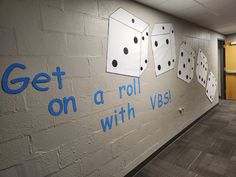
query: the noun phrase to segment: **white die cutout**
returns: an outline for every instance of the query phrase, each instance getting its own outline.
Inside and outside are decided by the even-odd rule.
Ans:
[[[214,100],[217,86],[217,82],[215,77],[213,73],[211,71],[208,76],[208,78],[206,90],[206,94],[208,98],[210,101],[211,102],[215,101]]]
[[[194,66],[196,55],[194,51],[190,45],[186,42],[183,42],[180,48],[179,59],[177,74],[177,77],[188,83],[190,83],[193,78],[194,74]]]
[[[196,72],[197,79],[200,84],[204,87],[206,87],[206,82],[208,70],[208,63],[207,58],[204,53],[203,53],[201,49],[199,49],[197,61]]]
[[[175,40],[175,36],[174,32],[173,25],[168,23],[164,23],[162,24],[155,24],[153,29],[151,39],[152,43],[152,47],[154,58],[155,68],[156,74],[157,76],[166,72],[174,68],[175,67],[176,57]]]
[[[137,77],[140,77],[144,70],[146,69],[148,60],[148,46],[149,26],[144,22],[138,18],[121,8],[112,14],[109,18],[109,28],[108,41],[107,64],[107,72]]]

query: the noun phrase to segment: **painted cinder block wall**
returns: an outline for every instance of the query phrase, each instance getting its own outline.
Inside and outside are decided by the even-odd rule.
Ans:
[[[87,176],[91,177],[122,176],[126,174],[193,121],[218,103],[218,91],[213,104],[209,102],[201,85],[197,83],[196,75],[191,83],[187,84],[176,77],[177,68],[157,77],[155,76],[153,56],[149,40],[149,50],[148,67],[140,78],[141,94],[120,99],[118,86],[133,83],[133,77],[105,73],[106,60],[108,25],[108,16],[118,8],[122,7],[149,24],[151,29],[155,23],[165,22],[174,24],[176,39],[176,53],[178,57],[180,44],[184,41],[189,42],[197,53],[199,47],[203,50],[208,58],[209,69],[218,77],[217,39],[224,37],[214,32],[204,29],[132,1],[91,0],[1,0],[0,5],[0,78],[8,66],[14,63],[20,63],[26,66],[25,70],[16,69],[11,73],[9,80],[21,77],[28,77],[32,80],[37,73],[44,72],[51,76],[51,82],[40,85],[50,88],[48,91],[41,92],[34,89],[31,84],[22,92],[18,94],[7,94],[0,88],[0,177],[73,177]],[[101,126],[101,118],[109,115],[122,106],[127,109],[128,102],[135,108],[135,118],[127,119],[110,130],[103,132]],[[51,116],[48,110],[48,104],[54,98],[61,98],[75,96],[78,111],[74,112],[70,104],[68,115],[62,114],[56,117]],[[156,94],[171,90],[171,102],[164,106],[152,110],[150,97]],[[67,74],[62,77],[63,89],[58,89],[57,78],[52,76],[58,66]],[[93,94],[100,89],[104,90],[104,105],[96,105],[93,101]],[[179,107],[185,107],[182,115],[178,112]],[[17,88],[22,85],[10,85],[10,87]]]

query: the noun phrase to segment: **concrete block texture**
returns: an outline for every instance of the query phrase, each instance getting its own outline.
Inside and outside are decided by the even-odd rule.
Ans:
[[[68,0],[64,2],[64,7],[66,11],[76,12],[80,12],[86,14],[96,16],[98,15],[98,1],[96,0],[86,0],[88,1],[80,0]]]
[[[0,28],[0,42],[1,40],[0,47],[0,54],[3,55],[17,55],[16,40],[15,35],[15,31],[11,29],[4,28]]]
[[[22,163],[22,162],[30,157],[30,153],[29,148],[30,150],[29,142],[29,138],[27,137],[22,137],[24,138],[19,138],[15,140],[10,141],[0,144],[1,155],[0,158],[0,168],[3,169],[7,168],[14,165]]]
[[[91,36],[82,36],[70,34],[68,34],[67,37],[67,45],[68,55],[71,56],[101,56],[102,54],[102,42],[100,38]]]
[[[71,165],[66,167],[55,173],[49,176],[52,177],[73,177],[71,176],[75,177],[79,177],[84,175],[82,173],[81,170],[81,164],[79,160],[78,162],[76,162]]]
[[[16,167],[11,167],[9,168],[8,168],[4,170],[0,171],[0,177],[18,177],[17,172],[17,171]]]
[[[44,131],[41,131],[32,135],[32,141],[33,147],[35,152],[43,150],[44,151],[45,151],[59,147],[62,144],[64,144],[74,140],[77,136],[77,129],[78,127],[72,122],[68,122],[70,123],[67,123],[53,127]]]
[[[49,33],[42,31],[38,29],[31,29],[30,32],[26,26],[25,28],[21,28],[17,29],[16,30],[17,41],[18,51],[20,55],[57,55],[55,56],[61,55],[65,55],[66,49],[66,37],[64,34],[56,33]]]
[[[84,22],[83,18],[84,18],[83,14],[77,13],[73,13],[65,11],[61,11],[63,10],[52,8],[54,7],[43,6],[42,9],[42,16],[43,26],[45,30],[53,31],[55,32],[59,32],[74,33],[83,34],[84,32]]]
[[[205,91],[197,82],[196,78],[189,84],[184,83],[176,77],[178,67],[156,78],[155,74],[153,56],[150,41],[148,51],[148,65],[140,80],[140,93],[133,95],[127,94],[127,86],[131,87],[136,78],[108,73],[106,71],[106,60],[108,40],[109,16],[120,7],[128,11],[149,24],[151,30],[155,23],[170,22],[174,24],[176,35],[176,53],[178,57],[179,47],[184,40],[190,43],[195,51],[200,47],[208,57],[209,68],[218,77],[217,46],[217,39],[224,37],[216,33],[185,22],[132,1],[124,0],[23,0],[0,0],[0,144],[0,177],[118,177],[126,174],[180,131],[216,104],[218,100],[217,98],[211,105],[205,95]],[[150,98],[167,91],[171,91],[171,99],[169,103],[160,107],[152,108]],[[3,77],[12,64],[24,65],[23,68],[15,68],[9,72],[8,78],[4,82]],[[23,88],[19,93],[14,94],[6,92],[6,85],[12,90]],[[178,107],[184,107],[185,111],[181,116],[178,111]],[[103,94],[98,104],[99,97],[94,98],[100,90]],[[112,120],[112,124],[105,127],[104,123]],[[67,102],[69,97],[75,100]],[[122,109],[126,110],[122,118]],[[60,115],[52,115],[53,111]],[[50,107],[53,100],[54,105]],[[120,96],[122,89],[122,99]]]
[[[33,176],[38,177],[47,176],[56,172],[59,171],[59,166],[57,162],[58,155],[57,154],[57,150],[52,150],[54,151],[42,152],[38,153],[36,156],[31,159],[24,162],[24,163],[17,167],[18,173],[20,177],[29,177]]]

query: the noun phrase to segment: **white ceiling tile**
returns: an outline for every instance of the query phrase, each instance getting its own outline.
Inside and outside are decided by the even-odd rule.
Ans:
[[[185,9],[178,11],[175,12],[175,15],[182,18],[187,16],[188,17],[195,16],[199,16],[199,14],[204,14],[209,12],[208,9],[200,5],[196,5],[196,6]]]
[[[229,25],[222,28],[216,29],[219,31],[223,33],[224,34],[231,34],[235,33],[236,29],[236,24],[234,25]]]
[[[171,13],[185,9],[193,7],[197,5],[199,5],[193,0],[168,0],[164,2],[155,6],[157,8],[161,10],[165,11],[169,13]]]
[[[225,34],[236,33],[236,0],[136,0],[157,9],[163,11],[191,22],[219,32]]]
[[[191,16],[186,16],[185,18],[190,21],[194,22],[198,24],[203,24],[201,25],[205,24],[209,24],[214,23],[214,21],[217,19],[215,18],[216,16],[210,12],[205,12],[207,13],[203,13],[199,15]]]
[[[141,3],[144,4],[148,5],[152,7],[157,6],[155,5],[160,4],[168,0],[136,0],[136,1]]]
[[[235,8],[236,10],[236,3],[231,5],[230,4],[226,7],[222,8],[224,7],[215,10],[215,11],[218,15],[219,16],[225,16],[230,17],[231,16],[235,16],[236,12]]]
[[[227,11],[227,7],[231,7],[229,6],[234,4],[234,8],[236,5],[236,0],[196,0],[194,1],[198,2],[206,7],[210,8],[208,9],[217,10],[222,9],[222,8],[226,10],[224,11]]]

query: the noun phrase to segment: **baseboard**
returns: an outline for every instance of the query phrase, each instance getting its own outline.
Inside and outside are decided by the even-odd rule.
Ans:
[[[215,105],[210,109],[194,121],[186,127],[176,135],[163,145],[156,151],[153,153],[151,155],[138,165],[131,171],[126,175],[124,176],[127,177],[132,177],[139,171],[149,162],[161,152],[177,139],[192,127],[198,122],[207,114],[219,104],[218,102],[216,105]]]

